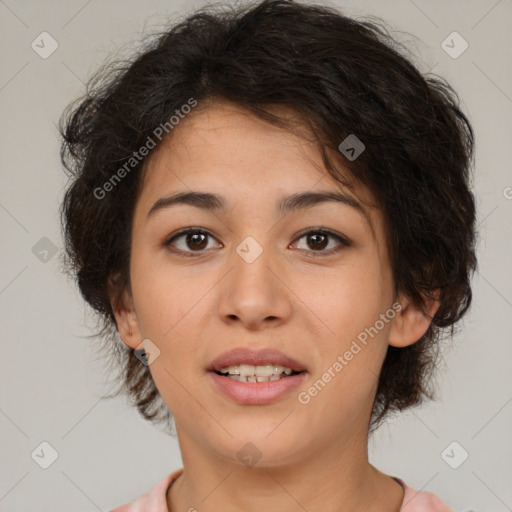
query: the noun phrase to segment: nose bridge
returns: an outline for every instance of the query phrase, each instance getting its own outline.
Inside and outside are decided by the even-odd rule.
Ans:
[[[255,325],[269,317],[285,317],[289,312],[289,304],[277,277],[278,258],[274,255],[270,237],[261,235],[261,244],[253,235],[248,235],[236,246],[230,259],[231,272],[229,277],[226,281],[224,287],[220,313],[224,318],[236,316],[244,323]]]
[[[235,267],[235,273],[234,280],[245,282],[246,285],[256,283],[261,286],[267,286],[275,278],[268,267],[271,267],[275,258],[272,257],[272,248],[269,242],[270,237],[266,237],[263,235],[259,235],[257,240],[255,236],[248,235],[237,245],[232,256],[232,262]]]

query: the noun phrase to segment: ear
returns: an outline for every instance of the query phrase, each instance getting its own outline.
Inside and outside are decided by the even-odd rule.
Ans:
[[[423,296],[425,304],[425,314],[416,302],[402,295],[398,299],[398,303],[402,306],[393,320],[389,338],[389,345],[396,347],[405,347],[413,344],[423,336],[429,327],[435,314],[439,307],[439,290],[435,290],[431,297]]]
[[[123,290],[121,295],[118,287],[113,279],[109,279],[108,285],[110,301],[115,318],[118,332],[124,344],[135,350],[142,342],[141,332],[136,312],[134,308],[133,299],[129,290]]]

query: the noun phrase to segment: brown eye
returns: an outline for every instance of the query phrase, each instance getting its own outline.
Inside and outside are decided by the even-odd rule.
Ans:
[[[183,230],[172,237],[163,244],[167,247],[173,247],[173,252],[181,252],[188,256],[194,256],[190,253],[200,253],[204,252],[208,245],[208,239],[213,238],[211,234],[206,231],[195,228],[188,228]]]
[[[311,244],[310,247],[316,249],[324,249],[328,244],[328,236],[324,234],[315,233],[306,235],[308,242]]]
[[[340,235],[333,233],[333,232],[321,229],[312,229],[302,235],[298,240],[306,239],[306,248],[298,248],[313,253],[313,256],[323,256],[330,255],[341,250],[345,247],[350,247],[351,243],[346,239]],[[334,239],[338,241],[338,245],[325,251],[325,249],[329,244],[330,239]]]
[[[328,256],[341,250],[346,247],[350,247],[351,243],[347,239],[342,236],[327,230],[326,229],[312,229],[302,234],[298,240],[306,239],[306,247],[298,249],[304,250],[314,256]],[[208,248],[208,239],[215,239],[210,233],[202,229],[194,228],[187,228],[174,235],[168,240],[164,242],[164,246],[168,247],[172,252],[179,253],[185,256],[195,256],[204,253]],[[331,248],[326,250],[331,240],[337,240],[338,244]]]
[[[202,233],[190,233],[185,235],[185,244],[189,247],[200,250],[205,248],[207,244],[206,240],[208,236]]]

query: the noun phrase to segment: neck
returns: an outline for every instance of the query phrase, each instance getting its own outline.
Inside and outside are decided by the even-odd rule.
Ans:
[[[398,482],[374,468],[368,461],[366,433],[355,438],[345,437],[351,441],[338,440],[337,444],[311,446],[306,453],[295,453],[293,460],[264,462],[264,457],[250,468],[237,460],[236,453],[232,460],[208,450],[191,438],[176,424],[183,462],[184,472],[168,490],[167,503],[170,512],[196,509],[202,512],[235,511],[259,512],[266,509],[294,512],[298,510],[342,510],[346,512],[398,512],[403,502],[403,490]]]

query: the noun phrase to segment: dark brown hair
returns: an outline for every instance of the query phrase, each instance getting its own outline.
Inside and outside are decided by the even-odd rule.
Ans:
[[[338,181],[342,179],[327,155],[335,150],[352,178],[372,191],[386,219],[395,288],[424,306],[424,298],[440,290],[440,305],[425,336],[405,349],[389,346],[379,379],[369,431],[374,431],[388,412],[402,410],[433,396],[429,388],[442,334],[450,334],[471,303],[470,277],[475,268],[475,206],[470,184],[473,155],[473,129],[459,107],[458,95],[442,77],[419,72],[380,18],[355,20],[330,7],[280,0],[271,0],[240,6],[208,6],[179,21],[150,41],[130,60],[106,65],[90,81],[85,96],[69,106],[60,121],[62,162],[72,179],[60,209],[66,248],[65,270],[75,277],[81,293],[101,321],[102,329],[95,335],[104,340],[105,355],[115,355],[113,367],[120,368],[117,393],[126,392],[144,419],[172,423],[172,417],[160,396],[149,371],[119,339],[109,295],[109,283],[115,284],[119,301],[123,291],[130,290],[129,273],[132,217],[143,178],[144,160],[135,163],[102,199],[96,193],[154,134],[155,128],[169,122],[170,117],[193,97],[203,108],[216,99],[231,102],[278,126],[287,127],[291,123],[269,111],[274,107],[288,107],[312,132],[327,169]],[[352,133],[365,144],[365,149],[356,160],[348,160],[337,150],[340,143]]]

